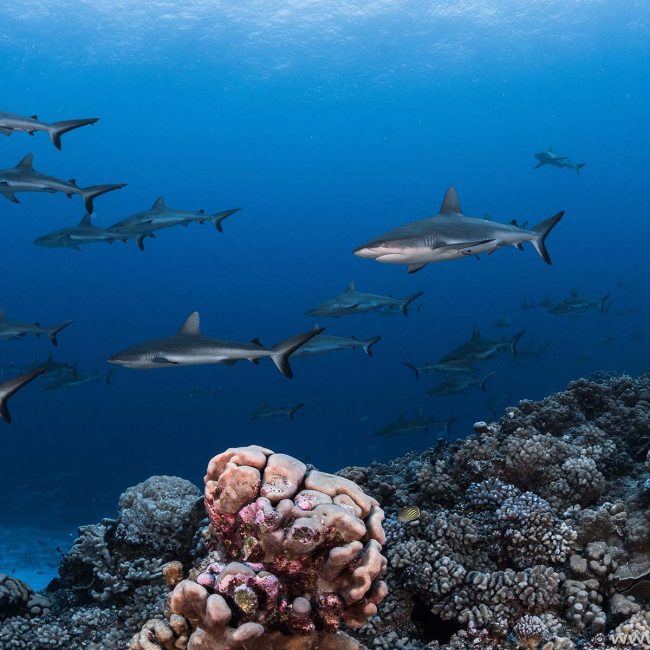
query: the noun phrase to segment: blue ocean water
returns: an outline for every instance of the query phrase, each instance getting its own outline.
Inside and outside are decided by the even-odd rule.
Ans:
[[[78,361],[82,371],[106,371],[108,355],[142,340],[174,333],[189,313],[198,309],[206,336],[270,344],[314,327],[305,311],[356,282],[358,290],[399,296],[425,291],[407,318],[372,314],[319,320],[331,335],[383,336],[370,359],[359,350],[293,360],[295,380],[284,379],[271,363],[151,370],[118,370],[110,385],[94,382],[61,391],[44,391],[40,381],[11,398],[12,425],[2,425],[0,571],[45,581],[77,526],[113,515],[119,492],[153,474],[176,474],[199,482],[208,459],[226,447],[254,443],[306,458],[326,471],[388,458],[435,444],[441,431],[381,439],[372,434],[402,413],[458,417],[450,437],[466,436],[475,420],[493,417],[488,401],[502,407],[559,390],[570,380],[602,369],[638,374],[648,368],[649,105],[649,12],[643,2],[383,2],[272,2],[110,3],[99,0],[74,6],[42,0],[0,6],[1,111],[35,114],[47,121],[97,116],[100,122],[63,136],[63,151],[56,151],[44,134],[0,137],[0,168],[12,167],[30,151],[37,170],[89,184],[124,182],[129,186],[96,199],[96,224],[106,226],[148,207],[162,194],[171,207],[213,212],[242,206],[218,234],[210,224],[163,230],[140,251],[134,243],[96,244],[79,251],[35,247],[35,237],[77,223],[84,213],[79,197],[22,193],[19,205],[1,199],[2,306],[11,319],[50,324],[74,318],[53,353],[58,361]],[[567,215],[547,239],[554,265],[546,267],[531,247],[433,265],[417,273],[352,256],[353,248],[395,226],[436,213],[449,185],[456,186],[465,214],[535,223],[565,209]],[[425,396],[433,377],[416,378],[402,363],[434,361],[468,338],[476,324],[484,336],[498,339],[526,328],[521,347],[552,342],[540,360],[501,356],[481,367],[497,373],[487,390],[434,398]],[[590,296],[612,295],[609,313],[573,318],[518,308],[523,300],[562,299],[573,289]],[[47,338],[0,342],[0,363],[9,377],[9,366],[44,359],[52,348]],[[549,147],[587,165],[582,172],[535,166],[533,154]],[[249,413],[263,401],[282,406],[306,403],[294,420],[250,420]],[[13,551],[35,545],[43,549],[41,566]],[[224,387],[214,396],[189,398],[185,394],[195,387]],[[492,327],[504,315],[513,322],[508,330]]]

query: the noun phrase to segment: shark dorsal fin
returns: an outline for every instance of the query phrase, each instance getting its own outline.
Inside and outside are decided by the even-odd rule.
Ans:
[[[462,212],[459,203],[458,196],[456,191],[454,187],[449,187],[446,193],[441,207],[439,213],[443,215],[456,214],[462,214]]]
[[[262,347],[262,344],[259,337],[258,337],[251,339],[251,343],[254,345]]]
[[[355,282],[350,282],[347,287],[345,292],[348,293],[356,293],[356,287]]]
[[[480,332],[477,326],[474,326],[470,340],[475,341],[475,340],[479,340],[481,337]]]
[[[29,117],[33,118],[31,119],[38,120],[38,115],[33,115]]]
[[[33,170],[33,154],[29,153],[30,154],[25,155],[16,166],[17,169]]]
[[[86,213],[81,220],[80,219],[79,225],[87,226],[91,226],[92,224],[92,216],[90,213]]]
[[[185,321],[183,325],[178,332],[178,335],[189,336],[201,336],[200,327],[200,319],[199,312],[195,311],[190,314]]]
[[[154,210],[163,209],[166,207],[164,199],[161,195],[154,202],[152,208],[150,209]]]

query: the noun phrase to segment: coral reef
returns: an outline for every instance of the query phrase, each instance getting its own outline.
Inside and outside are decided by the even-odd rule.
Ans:
[[[650,648],[650,375],[635,379],[626,376],[574,381],[565,390],[538,402],[524,401],[507,409],[499,422],[477,422],[468,437],[371,467],[347,467],[335,475],[323,473],[291,457],[257,446],[230,449],[211,460],[205,477],[204,510],[198,489],[180,479],[155,476],[123,494],[117,518],[81,528],[78,539],[60,565],[60,577],[40,596],[14,578],[0,575],[0,645],[3,649],[100,648],[223,650],[407,649],[470,650]],[[416,505],[420,515],[413,521],[399,521],[398,510]]]

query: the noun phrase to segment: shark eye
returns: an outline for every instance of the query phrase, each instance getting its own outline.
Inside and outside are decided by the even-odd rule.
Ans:
[[[378,243],[379,247],[385,248],[386,246],[387,248],[388,242],[386,241],[381,241]]]

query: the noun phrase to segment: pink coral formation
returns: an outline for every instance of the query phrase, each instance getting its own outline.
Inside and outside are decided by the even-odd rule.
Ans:
[[[178,583],[171,597],[171,611],[187,618],[195,629],[188,643],[188,649],[272,648],[357,647],[356,642],[339,632],[340,627],[359,628],[377,612],[377,606],[387,595],[387,587],[381,578],[387,567],[381,548],[385,541],[382,523],[384,515],[377,501],[367,495],[352,481],[342,477],[308,469],[300,460],[258,446],[229,449],[211,459],[205,478],[205,502],[216,547],[194,578]]]

